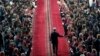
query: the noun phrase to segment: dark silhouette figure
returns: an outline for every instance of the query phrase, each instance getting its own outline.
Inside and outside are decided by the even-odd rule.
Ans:
[[[64,30],[66,36],[67,34],[67,24],[64,23],[63,28],[64,26]]]
[[[97,38],[94,42],[94,46],[97,51],[97,56],[100,56],[99,51],[100,53],[100,33],[99,35],[98,33]]]
[[[57,32],[56,33],[56,28],[54,28],[52,33],[51,34],[51,38],[50,39],[52,43],[53,47],[53,53],[57,55],[55,56],[57,56],[58,46],[58,37],[64,37],[62,36]]]
[[[1,52],[1,47],[3,47],[3,41],[1,31],[0,34],[0,50]]]

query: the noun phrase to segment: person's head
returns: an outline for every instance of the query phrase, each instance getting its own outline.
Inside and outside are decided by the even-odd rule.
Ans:
[[[56,27],[53,27],[53,31],[55,32],[56,31]]]
[[[93,34],[92,30],[91,32],[90,30],[89,35],[92,36]]]
[[[26,56],[25,53],[21,53],[21,56]]]
[[[73,36],[72,39],[72,41],[77,41],[77,37],[75,36]]]
[[[15,47],[13,50],[14,52],[18,54],[19,52],[18,48]]]
[[[97,34],[97,38],[100,39],[100,34]]]
[[[80,50],[78,51],[83,52],[86,50],[86,46],[82,44],[80,44],[79,48]]]
[[[83,37],[83,33],[79,33],[79,37]]]
[[[91,54],[92,53],[88,52],[87,51],[86,56],[91,56]]]
[[[1,51],[0,54],[0,56],[5,56],[5,52],[3,51]]]
[[[2,5],[2,1],[0,1],[0,5]]]
[[[92,53],[96,53],[96,49],[92,49]]]

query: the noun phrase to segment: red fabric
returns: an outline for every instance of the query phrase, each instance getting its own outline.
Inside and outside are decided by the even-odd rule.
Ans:
[[[37,6],[35,14],[36,14],[33,22],[34,23],[33,26],[33,35],[34,33],[32,40],[32,51],[31,56],[47,56],[46,53],[47,55],[46,51],[47,53],[46,48],[46,39],[45,41],[46,37],[46,29],[45,31],[46,25],[46,24],[45,20],[46,22],[45,18],[46,20],[45,16],[46,18],[45,13],[45,7],[44,3],[45,5],[44,0],[37,0]]]
[[[48,52],[46,46],[47,46],[46,37],[46,32],[47,34],[46,29],[46,19],[45,8],[45,4],[44,0],[37,0],[37,5],[35,19],[33,22],[34,23],[33,26],[33,31],[32,29],[33,33],[32,44],[32,49],[31,56],[48,56],[47,53]],[[53,26],[57,27],[58,32],[62,35],[64,34],[64,32],[61,20],[60,15],[59,8],[57,4],[57,0],[50,0],[51,2],[50,1],[51,5],[50,3],[51,9],[50,8],[51,12],[50,10],[51,14],[51,17],[53,25]],[[58,51],[58,56],[69,56],[69,47],[68,43],[65,38],[59,38]]]
[[[51,12],[51,17],[53,25],[53,27],[56,27],[57,28],[57,32],[58,32],[62,35],[64,35],[64,30],[62,24],[61,17],[60,19],[60,14],[59,7],[57,3],[58,0],[50,0],[51,5],[50,3],[51,7],[51,10],[50,8]],[[62,37],[63,38],[59,38],[58,41],[58,56],[69,56],[69,46],[67,40],[66,42],[66,38]]]

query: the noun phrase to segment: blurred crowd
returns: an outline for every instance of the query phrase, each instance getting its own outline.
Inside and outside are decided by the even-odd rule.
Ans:
[[[68,37],[71,55],[72,56],[100,56],[100,1],[98,0],[91,0],[93,1],[92,3],[88,0],[64,0],[63,4],[61,0],[61,2],[59,2],[60,6],[60,10],[61,14],[60,12],[62,18],[62,22],[64,23],[62,23],[65,31],[65,36]]]
[[[60,7],[60,14],[62,18],[63,25],[65,33],[65,36],[68,37],[69,42],[70,50],[71,55],[69,56],[100,56],[100,24],[100,1],[98,0],[93,0],[93,3],[91,4],[89,4],[89,0],[64,0],[64,3],[61,2]],[[34,14],[34,12],[33,12],[36,7],[36,0],[30,1],[32,0],[0,0],[0,56],[29,56],[31,51],[32,41],[32,34],[31,30],[32,26],[32,18]],[[58,3],[60,3],[59,1]]]
[[[31,27],[32,22],[32,18],[34,14],[34,12],[33,12],[36,7],[35,5],[36,0],[31,0],[33,1],[29,0],[0,0],[0,56],[29,56],[31,51],[32,41],[32,34],[31,30],[32,26]]]

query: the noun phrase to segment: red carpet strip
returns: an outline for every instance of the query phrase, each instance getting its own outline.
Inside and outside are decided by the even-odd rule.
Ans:
[[[31,56],[47,56],[46,53],[47,52],[46,49],[46,29],[45,31],[46,25],[46,24],[45,20],[46,22],[45,17],[46,17],[45,14],[45,4],[44,0],[37,0],[37,6],[36,10],[35,14],[36,12],[35,18],[33,22],[35,22],[33,26],[33,37],[32,42],[33,40],[32,47],[32,52]],[[35,25],[35,26],[34,27],[34,25]]]
[[[57,0],[50,0],[51,10],[51,18],[53,23],[53,27],[56,27],[57,28],[57,32],[59,32],[62,36],[64,33],[64,32],[61,19],[60,14],[59,7],[57,3]],[[68,41],[65,40],[67,39],[63,37],[58,39],[59,43],[58,41],[59,44],[58,45],[58,56],[69,56],[69,48]]]

